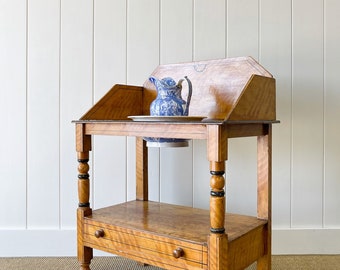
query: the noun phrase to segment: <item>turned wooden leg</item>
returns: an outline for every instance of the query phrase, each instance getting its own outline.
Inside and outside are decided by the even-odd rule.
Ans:
[[[90,193],[90,184],[88,170],[89,172],[89,167],[88,163],[89,159],[89,152],[78,152],[78,198],[79,202],[78,206],[86,208],[90,207],[89,199]]]
[[[210,175],[211,173],[210,184],[211,189],[210,196],[210,217],[211,233],[224,233],[225,231],[224,225],[225,215],[225,193],[224,188],[225,184],[224,173],[224,162],[211,162],[211,166]]]
[[[88,175],[89,167],[88,163],[89,159],[89,152],[78,152],[78,163],[79,161],[78,170],[79,174],[78,175],[78,195],[79,201],[77,213],[77,247],[78,259],[80,266],[80,270],[90,270],[89,266],[92,258],[93,258],[93,252],[92,248],[84,246],[83,240],[84,230],[83,232],[84,217],[90,215],[91,215],[92,211],[90,207],[89,198],[89,173]]]
[[[207,152],[208,159],[210,163],[210,209],[210,234],[208,238],[208,270],[228,270],[228,237],[225,231],[225,213],[226,207],[224,185],[225,187],[225,180],[224,176],[225,172],[225,162],[227,158],[228,141],[227,140],[227,130],[225,126],[216,126],[212,125],[208,127]]]
[[[225,196],[224,185],[225,187],[224,170],[225,165],[224,161],[222,162],[210,162],[210,174],[211,172],[210,184],[211,190],[210,195],[210,230],[211,232],[208,240],[209,250],[209,270],[227,270],[228,268],[227,258],[228,242],[228,238],[225,232]]]

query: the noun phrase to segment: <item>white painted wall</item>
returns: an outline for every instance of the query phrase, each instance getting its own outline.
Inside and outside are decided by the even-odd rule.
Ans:
[[[75,211],[77,204],[77,167],[72,119],[77,119],[115,83],[141,85],[158,64],[251,55],[273,74],[277,81],[277,117],[282,123],[274,126],[273,153],[273,252],[277,254],[296,253],[340,253],[340,165],[340,127],[339,123],[340,107],[339,73],[340,59],[340,1],[333,0],[113,0],[0,0],[0,113],[1,117],[0,148],[0,256],[72,256],[76,254]],[[205,141],[193,141],[187,149],[150,149],[150,197],[154,200],[208,208],[209,182],[208,165],[205,159]],[[95,137],[90,171],[92,183],[91,204],[96,208],[134,198],[134,138]],[[255,215],[256,189],[256,142],[254,138],[231,140],[227,178],[228,211]],[[181,174],[173,172],[175,166]]]

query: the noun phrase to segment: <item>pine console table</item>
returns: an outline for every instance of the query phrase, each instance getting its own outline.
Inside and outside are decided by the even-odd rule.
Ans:
[[[192,269],[231,270],[244,269],[257,260],[257,269],[271,269],[271,166],[272,124],[276,122],[275,103],[275,78],[251,57],[237,57],[224,59],[159,66],[151,75],[157,77],[173,77],[176,81],[185,75],[189,77],[193,85],[193,92],[190,110],[191,116],[207,116],[201,121],[181,121],[175,122],[153,121],[133,121],[127,116],[136,115],[148,115],[150,103],[156,96],[155,88],[147,80],[143,86],[116,85],[82,117],[74,122],[76,126],[76,149],[78,157],[78,188],[79,206],[77,212],[77,231],[78,259],[82,270],[89,269],[94,248],[132,259],[144,264],[154,265],[166,269]],[[210,180],[210,209],[206,210],[148,201],[148,172],[147,147],[143,137],[198,139],[207,140],[207,158],[209,162]],[[89,201],[89,155],[92,137],[99,135],[126,136],[136,136],[136,200],[100,209],[92,210]],[[258,145],[257,200],[257,217],[226,213],[225,182],[225,165],[228,158],[228,138],[256,136]]]

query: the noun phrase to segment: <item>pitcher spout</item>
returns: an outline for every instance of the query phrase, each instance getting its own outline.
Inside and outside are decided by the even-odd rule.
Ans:
[[[149,76],[149,81],[155,85],[156,87],[156,84],[160,81],[156,78],[151,76],[150,78]]]

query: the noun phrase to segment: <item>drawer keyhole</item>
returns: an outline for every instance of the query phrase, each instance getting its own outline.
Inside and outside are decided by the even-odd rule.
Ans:
[[[184,255],[184,251],[183,249],[179,247],[180,248],[176,248],[173,252],[173,256],[176,258],[179,258],[183,256]]]
[[[98,229],[100,230],[96,230],[95,233],[95,237],[99,238],[104,237],[104,233],[105,234],[103,229]]]

